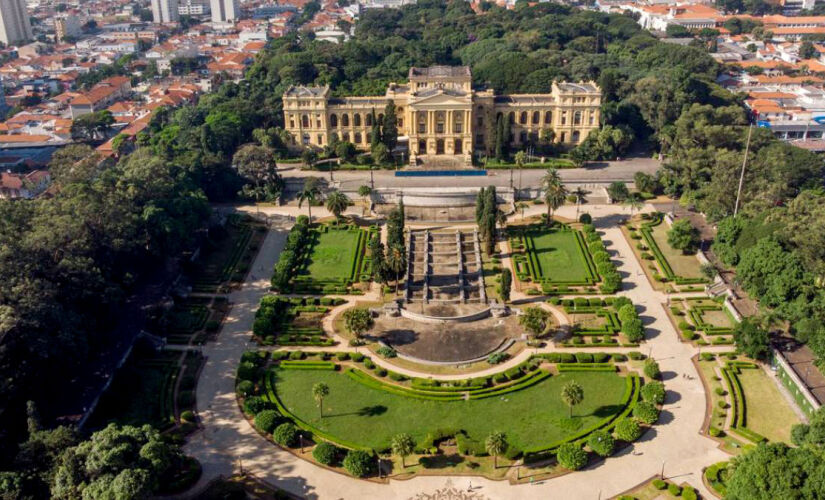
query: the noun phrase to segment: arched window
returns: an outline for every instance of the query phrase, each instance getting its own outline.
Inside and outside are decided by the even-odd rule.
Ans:
[[[347,114],[343,114],[341,120],[342,126],[347,127],[349,126],[349,115]]]
[[[515,122],[515,116],[514,112],[510,112],[508,116],[508,119],[510,124],[514,124]]]
[[[573,118],[573,124],[576,125],[581,125],[582,115],[581,111],[575,111]]]
[[[367,113],[365,117],[365,125],[368,126],[372,126],[372,115],[371,113]]]
[[[538,111],[534,111],[532,115],[532,124],[537,125],[540,123],[540,112]]]
[[[522,144],[526,144],[527,142],[527,132],[525,131],[521,131],[519,135],[519,142]]]
[[[349,142],[349,133],[347,132],[343,132],[342,137],[342,141],[345,142]]]
[[[552,113],[551,111],[547,111],[545,112],[544,123],[547,124],[552,124]]]
[[[359,113],[355,113],[353,117],[353,122],[354,126],[361,126],[361,116]]]
[[[309,116],[305,114],[301,117],[302,127],[307,128],[309,128],[310,124]]]
[[[574,143],[578,143],[580,138],[580,132],[578,131],[573,131],[572,134],[572,142]]]
[[[360,140],[362,139],[361,134],[360,132],[356,132],[354,135],[354,142],[355,144],[359,144],[363,141]]]
[[[338,118],[336,114],[331,114],[330,119],[330,126],[333,127],[337,127],[338,125]]]
[[[526,111],[522,111],[520,115],[520,118],[519,123],[522,124],[527,124],[528,116],[528,115]]]

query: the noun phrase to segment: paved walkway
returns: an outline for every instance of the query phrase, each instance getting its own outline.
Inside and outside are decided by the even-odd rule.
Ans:
[[[665,311],[665,295],[653,289],[616,223],[618,218],[629,214],[620,207],[589,206],[585,209],[592,215],[624,279],[624,294],[638,306],[647,331],[647,342],[640,349],[659,360],[667,390],[667,398],[659,422],[629,449],[588,469],[531,485],[511,485],[506,481],[495,481],[472,477],[474,492],[491,499],[606,498],[632,488],[664,470],[665,476],[679,482],[687,481],[708,497],[701,480],[702,467],[730,458],[713,441],[700,435],[706,408],[703,386],[690,358],[698,352],[696,348],[680,341]],[[218,476],[237,472],[240,467],[265,481],[303,497],[323,499],[409,499],[421,494],[433,494],[446,485],[448,478],[443,476],[424,476],[382,484],[354,479],[314,465],[269,443],[246,422],[237,405],[234,390],[235,369],[243,352],[255,348],[250,339],[251,325],[259,299],[268,292],[269,280],[252,276],[268,276],[285,241],[286,228],[273,228],[262,245],[248,282],[230,297],[233,306],[217,340],[202,347],[207,360],[197,387],[197,407],[204,429],[195,435],[185,447],[186,451],[200,460],[204,469],[201,485]],[[533,352],[530,348],[506,363],[489,369],[497,372],[528,357]],[[470,478],[452,478],[453,484],[464,489]],[[354,350],[341,344],[335,350]],[[560,215],[565,216],[568,208],[572,211],[574,207],[564,207]],[[395,371],[406,372],[397,367],[386,365]],[[385,360],[375,359],[378,364],[385,364]],[[609,352],[614,349],[596,349]]]

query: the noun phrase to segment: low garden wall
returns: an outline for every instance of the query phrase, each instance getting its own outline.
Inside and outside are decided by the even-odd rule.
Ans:
[[[776,349],[772,349],[772,365],[776,370],[777,376],[782,383],[789,391],[800,408],[806,415],[811,416],[821,405],[785,359],[782,353]]]
[[[491,313],[491,308],[488,307],[480,311],[466,315],[449,317],[443,317],[431,316],[414,312],[404,308],[399,309],[401,316],[405,318],[424,323],[437,324],[470,322],[475,321],[489,317]]]

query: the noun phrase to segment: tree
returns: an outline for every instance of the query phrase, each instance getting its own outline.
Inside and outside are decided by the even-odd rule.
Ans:
[[[397,143],[398,136],[397,121],[395,106],[393,102],[389,101],[386,106],[384,112],[384,116],[382,126],[382,140],[390,153],[393,151]]]
[[[575,197],[576,203],[576,220],[579,220],[579,212],[581,204],[587,202],[586,197],[590,192],[586,190],[580,186],[579,186],[570,193]]]
[[[564,204],[568,193],[563,184],[557,184],[549,187],[547,191],[545,191],[544,200],[548,210],[547,217],[547,222],[548,226],[552,226],[553,222],[553,213]]]
[[[658,420],[659,414],[659,410],[652,402],[642,401],[635,406],[632,413],[635,418],[646,424],[653,424]]]
[[[733,335],[738,351],[754,359],[766,360],[770,353],[770,340],[768,332],[757,325],[749,318],[743,318],[743,321],[737,324],[734,329]]]
[[[635,210],[639,210],[644,206],[644,202],[640,194],[636,192],[630,193],[624,202],[624,204],[630,208],[630,213],[632,217]]]
[[[274,155],[271,149],[253,144],[247,144],[238,149],[233,158],[233,165],[241,176],[249,182],[244,186],[243,193],[252,196],[258,201],[262,199],[269,200],[278,199],[282,186],[282,181],[278,173]]]
[[[692,226],[691,222],[687,219],[680,219],[673,222],[672,226],[667,232],[667,240],[669,245],[673,248],[681,251],[686,254],[695,252],[699,242],[699,231]]]
[[[629,191],[626,184],[620,181],[615,181],[610,184],[607,189],[608,194],[612,202],[617,202],[621,203],[625,201],[629,195]]]
[[[510,269],[504,268],[502,272],[500,280],[499,292],[501,298],[504,303],[509,302],[512,282],[512,275]]]
[[[577,470],[582,468],[587,462],[587,455],[580,445],[573,443],[564,443],[558,447],[556,454],[559,464],[570,470]]]
[[[351,203],[351,201],[345,194],[338,190],[334,190],[326,196],[326,208],[335,215],[336,220],[340,219],[341,215]]]
[[[569,408],[569,415],[571,419],[573,407],[581,403],[584,398],[583,388],[575,381],[571,381],[566,384],[563,387],[561,396],[563,401]]]
[[[381,122],[376,115],[374,108],[371,113],[371,120],[372,122],[370,136],[370,149],[374,152],[377,146],[382,143]]]
[[[663,404],[664,402],[666,393],[662,382],[655,381],[646,383],[642,388],[641,393],[643,400],[657,404]]]
[[[547,327],[547,322],[549,318],[549,313],[540,307],[535,306],[524,309],[522,314],[518,317],[519,324],[526,329],[529,333],[535,337],[542,335]]]
[[[658,379],[661,375],[659,364],[653,358],[649,358],[645,360],[644,367],[644,373],[648,378],[653,379]]]
[[[368,308],[353,308],[345,311],[344,314],[345,325],[350,332],[359,337],[365,332],[372,328],[374,321]]]
[[[336,156],[344,162],[351,162],[355,157],[357,153],[355,146],[351,142],[345,141],[340,141],[335,144],[334,151]]]
[[[592,432],[588,439],[588,447],[601,457],[609,456],[614,452],[615,442],[611,434],[603,430],[599,430]]]
[[[634,183],[637,190],[642,193],[649,193],[654,194],[657,190],[658,186],[655,178],[651,175],[645,172],[638,171],[634,175]]]
[[[321,418],[323,418],[323,402],[324,398],[328,396],[330,392],[329,386],[326,383],[320,382],[313,385],[312,389],[312,393],[313,397],[318,405]]]
[[[415,449],[416,444],[414,439],[409,434],[401,433],[392,438],[391,446],[393,453],[401,457],[402,459],[402,468],[406,468],[405,462],[405,458],[411,454],[412,454]]]
[[[802,42],[799,48],[798,54],[801,59],[814,59],[818,58],[817,51],[812,42],[807,40]]]
[[[82,115],[74,119],[70,129],[70,133],[73,140],[84,142],[93,142],[103,140],[107,134],[115,120],[110,111],[106,110],[99,111]]]
[[[364,202],[366,202],[367,197],[371,196],[372,191],[371,187],[366,185],[363,185],[358,188],[358,195],[362,197]]]
[[[395,293],[398,294],[398,291],[400,279],[400,275],[406,268],[406,257],[404,248],[396,244],[389,248],[387,256],[387,266],[395,275]]]
[[[792,448],[783,443],[761,443],[757,447],[734,458],[729,466],[725,498],[732,500],[771,500],[781,498],[821,498],[825,492],[822,481],[825,474],[825,463],[821,459],[821,450],[808,447]]]
[[[375,460],[372,455],[362,450],[350,450],[345,457],[342,463],[343,467],[352,475],[356,477],[363,477],[369,474],[373,469],[375,462]]]
[[[507,439],[506,434],[502,432],[496,431],[487,436],[485,443],[485,448],[488,453],[494,457],[494,468],[497,468],[497,457],[502,454],[505,453],[509,445]]]
[[[321,192],[319,187],[317,178],[313,177],[307,177],[302,190],[298,194],[299,209],[304,202],[307,203],[309,219],[309,223],[312,224],[311,209],[312,204],[316,202]]]
[[[627,442],[633,442],[641,436],[642,430],[638,422],[635,419],[626,417],[619,420],[616,424],[615,429],[616,437]]]

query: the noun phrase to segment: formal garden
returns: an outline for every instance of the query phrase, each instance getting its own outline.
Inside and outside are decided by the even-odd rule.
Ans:
[[[222,226],[214,226],[210,228],[207,239],[200,249],[185,265],[184,270],[194,293],[207,293],[226,292],[243,281],[266,235],[266,225],[250,217],[232,214],[227,217],[226,223]]]
[[[580,297],[563,299],[554,297],[547,301],[553,305],[561,308],[569,320],[570,328],[570,337],[564,340],[562,345],[570,347],[637,347],[644,339],[644,326],[635,307],[627,297],[586,298]]]
[[[634,252],[641,262],[646,274],[655,288],[669,292],[680,292],[703,291],[704,285],[710,281],[703,273],[701,264],[696,255],[698,247],[698,237],[691,228],[684,226],[689,221],[679,221],[676,231],[665,220],[664,214],[658,213],[650,214],[644,213],[633,217],[630,222],[621,228],[631,242]],[[684,237],[679,231],[685,231]],[[675,249],[674,244],[680,247]]]
[[[356,225],[335,222],[310,226],[308,218],[300,216],[290,232],[285,248],[281,253],[272,278],[273,289],[285,293],[312,294],[361,294],[370,281],[372,274],[368,245],[369,240],[379,235],[377,225],[364,228]]]
[[[331,466],[340,466],[355,476],[375,475],[376,454],[381,457],[383,474],[442,473],[448,466],[452,472],[465,471],[497,478],[507,475],[509,466],[517,463],[549,474],[578,469],[593,460],[611,455],[622,443],[638,439],[645,426],[655,424],[664,395],[663,385],[650,377],[659,374],[644,368],[645,376],[639,375],[625,354],[585,353],[554,353],[537,356],[495,375],[448,382],[409,377],[385,369],[360,353],[320,353],[251,351],[244,355],[238,371],[237,388],[242,408],[259,432],[292,451],[310,449],[314,461]],[[360,469],[351,462],[362,455],[371,457]],[[634,359],[644,358],[637,352]]]
[[[507,234],[516,276],[527,294],[532,295],[611,294],[620,289],[621,279],[609,257],[599,235],[592,224],[569,224],[555,223],[550,227],[543,223],[508,226]]]
[[[225,296],[191,296],[175,298],[171,307],[157,311],[149,316],[148,330],[165,338],[167,343],[181,345],[203,345],[206,341],[214,338],[230,306]]]
[[[730,345],[734,344],[733,335],[734,329],[738,322],[724,303],[724,297],[711,298],[707,297],[688,297],[677,299],[671,299],[668,309],[669,317],[680,333],[681,338],[685,341],[692,342],[699,346],[710,345]]]
[[[721,355],[703,353],[698,362],[701,374],[707,387],[710,406],[706,431],[708,435],[721,441],[725,450],[731,453],[737,454],[762,442],[789,442],[791,437],[791,427],[801,421],[776,385],[761,367],[732,353]]]
[[[333,340],[326,335],[322,325],[323,318],[333,307],[344,303],[344,299],[327,297],[287,297],[268,295],[261,299],[253,325],[253,334],[256,341],[263,345],[300,346],[328,346],[333,345]]]

